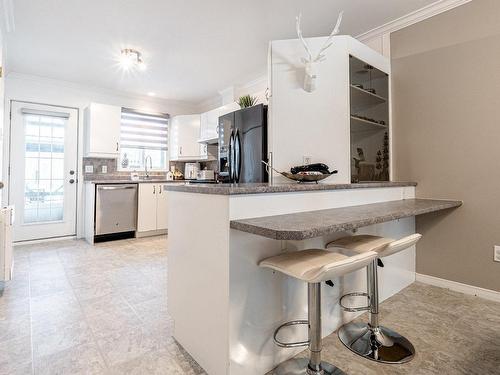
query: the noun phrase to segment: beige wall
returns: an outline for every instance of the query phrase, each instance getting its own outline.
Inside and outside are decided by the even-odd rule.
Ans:
[[[417,272],[484,288],[500,291],[500,263],[493,261],[493,245],[500,245],[500,0],[476,0],[470,3],[394,33],[390,36],[393,75],[394,141],[394,166],[396,180],[414,180],[418,182],[417,197],[426,197],[460,199],[464,201],[463,207],[448,213],[417,218],[417,230],[424,235],[417,248]]]

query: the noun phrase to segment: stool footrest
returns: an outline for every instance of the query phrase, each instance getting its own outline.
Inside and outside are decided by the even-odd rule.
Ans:
[[[277,336],[280,330],[283,328],[296,325],[307,325],[309,324],[308,320],[293,320],[295,321],[290,321],[285,323],[281,325],[275,330],[273,338],[277,346],[285,348],[291,348],[305,346],[309,345],[309,340],[305,341],[293,342],[288,343],[282,342],[277,339]]]
[[[353,312],[366,311],[371,309],[370,297],[368,293],[362,292],[352,292],[354,293],[349,293],[342,296],[339,301],[340,306],[346,311],[351,312]],[[343,304],[343,299],[349,297],[357,297],[359,296],[366,297],[367,299],[368,304],[367,306],[355,307],[348,307]]]

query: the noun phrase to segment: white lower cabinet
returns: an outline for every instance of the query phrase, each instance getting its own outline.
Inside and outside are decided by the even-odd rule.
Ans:
[[[166,230],[168,227],[168,193],[163,188],[163,184],[155,183],[139,183],[138,204],[138,215],[137,232],[148,232],[162,230]]]
[[[163,189],[163,184],[158,184],[156,214],[156,220],[157,230],[164,230],[168,228],[168,192]]]

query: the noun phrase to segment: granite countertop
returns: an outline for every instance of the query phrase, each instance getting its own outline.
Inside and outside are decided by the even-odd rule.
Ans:
[[[428,213],[462,206],[462,201],[448,200],[418,199],[407,199],[371,204],[304,212],[230,221],[230,228],[278,240],[302,240],[320,236],[335,232],[350,230],[365,226]]]
[[[417,186],[416,182],[374,182],[350,184],[332,184],[322,183],[316,184],[291,182],[289,183],[279,183],[275,184],[261,183],[229,184],[193,184],[171,185],[165,189],[169,191],[221,195],[257,194],[268,193],[294,192],[313,191],[335,190],[344,189],[374,188],[393,187]]]
[[[147,179],[133,180],[129,179],[103,179],[87,180],[83,181],[86,183],[99,184],[111,184],[142,183],[159,183],[184,184],[188,181],[184,180],[175,180],[157,179],[155,178],[151,179]]]

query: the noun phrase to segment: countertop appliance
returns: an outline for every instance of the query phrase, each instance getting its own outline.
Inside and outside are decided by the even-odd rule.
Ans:
[[[185,163],[184,179],[189,180],[193,180],[197,179],[198,172],[200,169],[200,165],[197,161],[196,163]]]
[[[218,129],[219,137],[218,164],[219,168],[219,180],[223,182],[237,183],[262,182],[268,182],[268,174],[261,160],[267,160],[267,107],[261,104],[233,112],[220,117]]]
[[[215,178],[215,174],[213,170],[199,170],[197,176],[197,180],[203,180],[205,181],[210,180],[214,180]]]
[[[96,191],[95,214],[95,235],[97,236],[136,231],[137,225],[137,184],[96,184]]]

